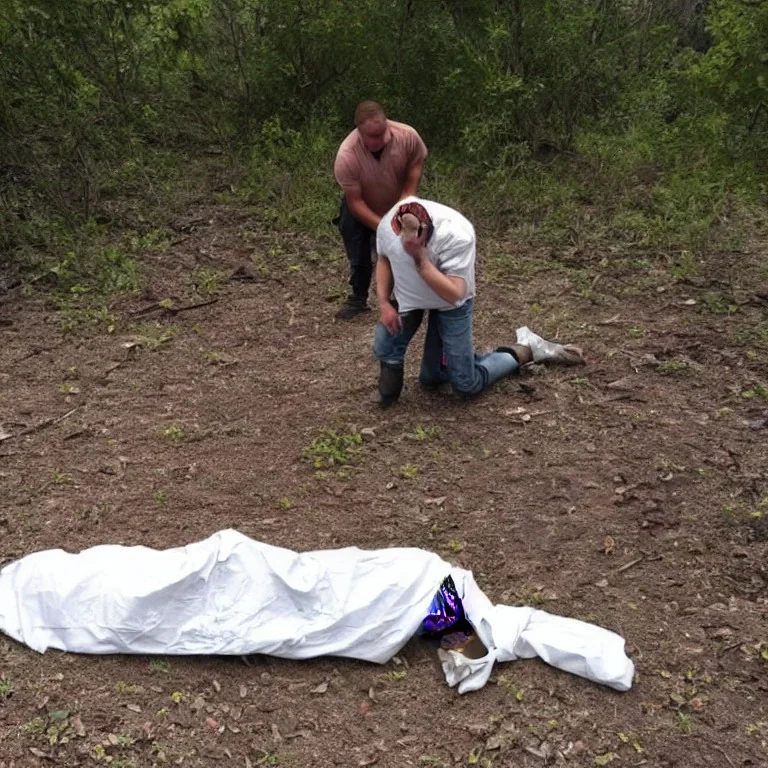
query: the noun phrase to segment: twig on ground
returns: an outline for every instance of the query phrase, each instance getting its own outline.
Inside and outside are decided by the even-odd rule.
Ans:
[[[726,760],[730,766],[734,766],[734,764],[723,748],[713,744],[711,744],[712,748],[721,753]]]
[[[133,317],[141,317],[156,311],[160,311],[167,315],[174,316],[182,312],[199,308],[213,304],[219,301],[218,297],[207,301],[175,308],[164,306],[162,302],[158,302],[142,309],[128,313]]]
[[[638,564],[644,560],[643,556],[640,557],[625,564],[617,569],[617,573],[621,573],[628,570]]]
[[[17,433],[0,436],[0,442],[16,437],[20,437],[40,431],[43,429],[61,422],[78,410],[81,406],[77,406],[59,417],[50,418]]]

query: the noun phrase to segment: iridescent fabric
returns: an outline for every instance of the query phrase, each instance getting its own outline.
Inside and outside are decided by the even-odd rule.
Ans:
[[[433,633],[440,633],[455,626],[464,619],[464,609],[452,578],[448,575],[442,583],[429,608],[428,613],[423,622],[423,627],[426,632]]]

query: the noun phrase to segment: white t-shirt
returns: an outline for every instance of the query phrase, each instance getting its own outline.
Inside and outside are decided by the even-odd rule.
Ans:
[[[471,223],[457,211],[442,204],[414,197],[410,197],[398,202],[381,220],[377,229],[376,242],[377,253],[389,259],[394,279],[394,295],[401,313],[417,309],[449,310],[460,306],[475,295],[475,279],[474,270],[476,251],[475,231]],[[442,274],[464,278],[466,288],[465,296],[455,304],[445,301],[425,282],[419,273],[412,257],[404,250],[400,237],[392,228],[392,221],[401,205],[408,202],[418,202],[426,209],[434,225],[434,231],[426,247],[429,259]]]

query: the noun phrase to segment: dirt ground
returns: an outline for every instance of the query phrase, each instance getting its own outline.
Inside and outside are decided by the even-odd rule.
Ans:
[[[461,696],[444,683],[434,648],[416,639],[384,667],[339,659],[83,657],[50,651],[42,656],[0,637],[0,768],[31,766],[324,766],[768,766],[768,301],[768,262],[763,248],[671,263],[613,252],[527,250],[510,237],[481,238],[475,338],[481,347],[509,341],[518,324],[584,345],[587,368],[528,370],[471,403],[420,390],[415,378],[421,336],[414,342],[402,403],[385,413],[375,405],[376,364],[370,352],[376,313],[342,324],[332,319],[346,276],[340,246],[272,232],[254,213],[221,206],[191,210],[173,225],[173,246],[143,255],[144,293],[114,302],[115,332],[63,333],[44,295],[6,295],[0,309],[0,561],[51,547],[75,551],[100,543],[170,547],[193,542],[229,526],[262,541],[301,550],[335,547],[422,546],[473,572],[494,602],[532,605],[608,627],[623,635],[638,669],[635,687],[624,695],[529,660],[499,666],[483,691]],[[312,443],[328,429],[347,436],[366,430],[360,450],[345,463],[316,468]],[[171,316],[159,306],[145,315],[130,314],[169,298],[175,308],[211,298],[217,302]],[[245,264],[254,281],[228,281],[226,276]],[[209,274],[206,291],[194,291],[193,274]]]

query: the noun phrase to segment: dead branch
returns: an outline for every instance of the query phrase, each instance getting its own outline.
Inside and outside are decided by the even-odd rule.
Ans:
[[[55,417],[47,419],[37,424],[23,430],[15,434],[0,435],[0,442],[11,439],[15,437],[19,437],[34,433],[53,425],[58,424],[70,416],[81,407],[77,406],[60,417]]]

